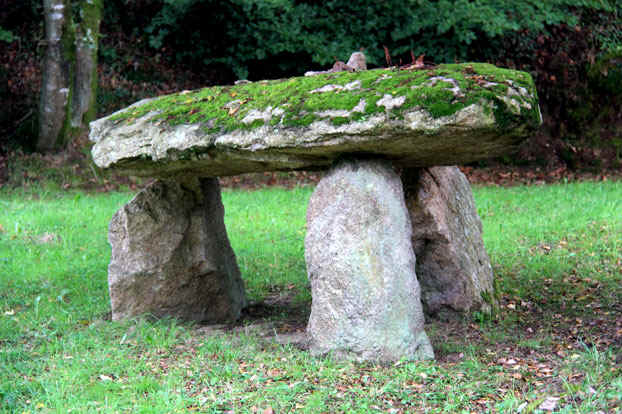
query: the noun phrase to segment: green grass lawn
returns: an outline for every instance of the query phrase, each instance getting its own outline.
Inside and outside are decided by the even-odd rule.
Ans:
[[[549,405],[559,412],[614,412],[622,408],[622,181],[508,188],[480,187],[473,190],[484,225],[484,240],[493,264],[501,306],[492,317],[475,313],[460,320],[432,320],[425,326],[437,353],[437,361],[381,366],[312,358],[307,352],[263,338],[252,328],[267,320],[276,333],[303,329],[311,302],[303,254],[306,205],[312,190],[308,188],[290,190],[224,191],[227,227],[251,300],[261,304],[237,326],[218,331],[173,320],[154,321],[144,318],[112,323],[106,279],[110,250],[106,239],[108,222],[116,210],[133,196],[129,193],[88,194],[53,190],[0,192],[0,413],[95,413],[238,412],[242,413],[321,412],[540,412]]]

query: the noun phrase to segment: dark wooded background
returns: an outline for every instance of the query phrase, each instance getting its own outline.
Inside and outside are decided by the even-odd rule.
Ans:
[[[545,125],[516,156],[499,161],[516,165],[562,165],[571,169],[590,169],[619,168],[622,152],[622,0],[553,0],[545,2],[474,0],[418,0],[364,1],[334,0],[104,0],[99,53],[97,112],[100,117],[144,97],[217,84],[227,84],[243,77],[251,80],[301,75],[308,70],[330,67],[335,59],[346,60],[352,51],[364,49],[371,67],[386,66],[384,46],[389,49],[393,64],[409,63],[413,56],[425,55],[426,62],[483,61],[531,72],[537,84]],[[37,116],[43,57],[45,50],[43,9],[41,0],[0,0],[0,154],[16,150],[31,151],[37,138]]]

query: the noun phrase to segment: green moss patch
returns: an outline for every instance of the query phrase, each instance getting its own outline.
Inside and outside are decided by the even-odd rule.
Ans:
[[[495,113],[501,129],[511,128],[513,124],[528,123],[539,124],[540,120],[537,108],[537,96],[533,81],[528,73],[498,68],[490,64],[470,63],[440,65],[432,69],[412,70],[378,69],[354,73],[342,72],[278,80],[262,81],[238,85],[213,87],[164,96],[113,115],[111,119],[118,122],[131,122],[152,112],[152,122],[170,126],[185,124],[201,124],[208,133],[224,133],[239,129],[253,129],[267,124],[275,127],[306,126],[319,119],[328,119],[334,126],[361,120],[374,114],[388,112],[391,118],[401,118],[404,112],[415,108],[424,109],[436,118],[451,115],[468,106],[483,100],[495,102]],[[507,104],[498,97],[506,97],[510,87],[523,89],[526,94],[512,96],[521,107],[520,114],[511,111]],[[396,97],[406,96],[403,104],[388,111],[376,103],[387,94]],[[264,113],[271,108],[284,110],[282,114],[277,114],[267,119],[243,120],[254,111]],[[322,116],[322,112],[339,110],[352,111],[362,101],[366,104],[363,112],[353,112],[348,116]],[[317,90],[328,85],[338,85],[331,90],[322,92]],[[454,93],[457,85],[459,92]]]

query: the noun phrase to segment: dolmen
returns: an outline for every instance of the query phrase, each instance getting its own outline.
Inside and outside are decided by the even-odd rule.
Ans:
[[[187,91],[140,102],[91,124],[92,155],[96,165],[130,175],[157,178],[116,213],[108,226],[112,255],[108,272],[112,317],[116,320],[146,313],[208,323],[236,321],[247,303],[240,273],[226,231],[218,177],[251,172],[328,169],[312,194],[308,208],[305,256],[312,294],[312,307],[307,329],[308,344],[312,354],[371,361],[420,360],[435,356],[424,328],[424,313],[488,311],[495,305],[492,269],[482,241],[482,229],[468,181],[455,165],[509,154],[542,124],[533,79],[525,73],[477,63],[440,65],[429,68],[398,68],[320,73],[316,76],[252,82]]]

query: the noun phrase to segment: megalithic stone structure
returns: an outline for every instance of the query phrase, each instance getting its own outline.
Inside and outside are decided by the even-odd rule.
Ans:
[[[424,331],[421,298],[426,309],[487,310],[492,278],[481,239],[481,230],[467,182],[448,169],[447,181],[433,167],[461,164],[512,153],[541,123],[536,90],[529,74],[482,63],[439,65],[433,68],[400,70],[390,69],[327,73],[314,76],[213,87],[144,100],[91,124],[92,155],[96,165],[123,173],[160,179],[119,210],[111,222],[109,236],[113,254],[108,274],[114,319],[146,313],[201,321],[222,322],[236,319],[245,303],[242,281],[224,227],[217,177],[251,172],[333,168],[317,189],[310,208],[307,256],[314,305],[308,331],[313,352],[366,360],[391,360],[403,357],[417,359],[433,356]],[[393,167],[418,170],[417,180],[405,175],[406,198]],[[360,195],[360,203],[343,198],[339,191]],[[335,212],[349,212],[332,218],[317,205]],[[325,265],[334,267],[335,280],[327,276]],[[467,262],[478,272],[460,271]],[[451,256],[439,260],[441,249]],[[323,262],[328,251],[333,262]],[[382,234],[383,225],[393,230]],[[331,237],[318,237],[323,231]]]

